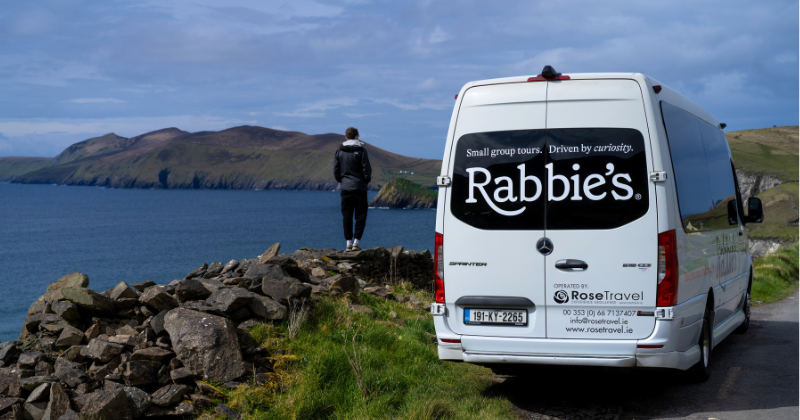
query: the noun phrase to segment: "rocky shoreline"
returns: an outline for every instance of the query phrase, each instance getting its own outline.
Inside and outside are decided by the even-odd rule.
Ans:
[[[427,188],[421,185],[402,178],[396,178],[385,185],[381,188],[377,196],[370,202],[370,206],[378,208],[407,209],[436,209],[437,203],[438,191]]]
[[[262,322],[281,322],[303,306],[312,306],[326,295],[357,295],[362,291],[384,299],[397,299],[419,307],[423,304],[412,296],[394,296],[391,284],[406,280],[421,288],[430,288],[433,263],[430,252],[405,251],[401,246],[393,249],[376,248],[353,252],[304,248],[291,254],[279,254],[280,244],[275,244],[257,258],[203,264],[183,278],[160,286],[151,281],[129,284],[123,282],[99,294],[89,288],[89,276],[77,272],[66,275],[49,285],[43,295],[31,305],[18,340],[0,343],[0,420],[38,420],[176,418],[194,415],[204,409],[215,408],[217,413],[232,418],[240,418],[239,413],[216,401],[223,399],[216,384],[227,387],[268,385],[277,378],[272,369],[277,356],[257,346],[248,335],[249,328]],[[352,305],[350,310],[363,311],[369,308]]]

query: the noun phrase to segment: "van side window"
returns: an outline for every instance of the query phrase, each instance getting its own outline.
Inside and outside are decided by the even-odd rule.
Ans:
[[[667,135],[675,179],[682,222],[686,233],[709,230],[711,226],[706,226],[712,206],[710,190],[709,173],[699,119],[684,111],[661,100],[662,114]]]
[[[728,203],[736,199],[736,189],[731,168],[731,160],[727,140],[724,134],[721,130],[702,121],[700,125],[708,168],[709,176],[709,183],[712,209],[709,220],[704,225],[718,229],[730,228]],[[731,213],[733,224],[738,224],[734,202],[731,206]]]

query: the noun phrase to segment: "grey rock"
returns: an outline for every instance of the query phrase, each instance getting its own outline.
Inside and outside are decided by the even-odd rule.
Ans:
[[[111,419],[128,420],[132,420],[133,417],[127,395],[123,389],[100,390],[87,395],[87,398],[83,400],[83,404],[80,413],[81,420],[107,420]]]
[[[160,363],[146,360],[128,361],[120,366],[120,370],[127,386],[141,386],[153,384],[158,382],[158,372],[162,366]]]
[[[114,301],[114,306],[119,309],[128,309],[136,307],[140,304],[138,296],[135,298],[120,298]]]
[[[141,303],[156,309],[160,311],[173,309],[179,306],[175,298],[170,295],[160,286],[153,286],[145,290],[145,291],[139,299]]]
[[[203,276],[205,278],[211,278],[217,276],[221,273],[224,266],[221,262],[213,262],[208,268]]]
[[[187,384],[192,384],[195,378],[194,374],[189,369],[185,367],[181,367],[173,370],[170,373],[170,377],[174,383],[178,384],[182,383]]]
[[[79,345],[83,340],[84,336],[84,332],[72,326],[68,325],[63,329],[56,342],[56,345],[60,347],[69,347]]]
[[[139,294],[130,287],[127,283],[123,281],[117,284],[111,291],[109,297],[113,301],[117,301],[123,298],[138,298]]]
[[[101,331],[101,327],[97,324],[94,324],[88,328],[84,333],[84,337],[87,342],[99,336]]]
[[[42,360],[35,365],[34,372],[35,376],[45,376],[52,375],[54,371],[53,365],[46,360]]]
[[[181,401],[184,395],[185,395],[189,392],[189,388],[184,385],[172,384],[161,388],[152,394],[152,400],[153,404],[164,407],[175,405]]]
[[[124,350],[124,346],[119,344],[111,343],[96,338],[90,341],[87,346],[82,349],[81,354],[82,356],[105,363],[109,362],[112,359],[120,354]]]
[[[258,264],[264,264],[270,259],[278,255],[282,244],[278,242],[269,247],[263,254],[258,257]]]
[[[19,397],[21,393],[20,383],[20,378],[15,372],[10,369],[0,369],[0,395],[6,395],[12,397]]]
[[[61,354],[60,358],[64,358],[70,361],[75,362],[83,362],[83,357],[80,353],[85,346],[81,345],[76,345],[71,347],[66,350]]]
[[[234,420],[241,420],[242,418],[240,413],[226,405],[219,403],[215,409],[216,413]]]
[[[20,355],[17,363],[20,368],[33,368],[39,362],[45,359],[44,353],[40,352],[25,352]]]
[[[222,269],[222,273],[227,273],[234,270],[239,267],[239,262],[235,260],[230,260]]]
[[[2,362],[7,363],[13,359],[13,358],[17,353],[18,352],[15,345],[11,345],[1,349],[0,350],[0,362]]]
[[[26,401],[28,403],[38,402],[49,398],[50,390],[50,383],[45,382],[36,387],[29,395]]]
[[[354,295],[358,294],[360,290],[360,285],[356,279],[351,276],[342,276],[328,284],[331,292],[346,293],[350,293]]]
[[[63,299],[63,295],[59,291],[65,287],[73,287],[84,288],[89,285],[89,279],[87,275],[79,272],[73,272],[62,277],[48,286],[44,295],[45,301],[49,303],[55,300]]]
[[[52,420],[80,420],[80,418],[78,413],[70,409],[68,409],[60,418],[56,419],[53,416]]]
[[[164,318],[169,311],[164,310],[166,311],[162,311],[155,315],[151,321],[150,325],[156,335],[160,335],[165,332],[164,325]]]
[[[310,297],[311,293],[311,286],[302,283],[297,279],[289,277],[278,279],[265,277],[262,281],[262,293],[287,306],[289,302],[297,299]]]
[[[142,292],[146,289],[155,285],[156,285],[156,283],[152,281],[146,281],[142,282],[132,283],[130,286],[137,291],[141,293]]]
[[[224,312],[230,314],[248,305],[253,296],[249,291],[239,288],[224,288],[216,291],[211,294],[205,302],[218,307]]]
[[[63,328],[69,325],[67,321],[55,314],[45,314],[43,318],[39,327],[39,330],[48,332],[52,334],[57,334],[63,330]]]
[[[80,314],[77,305],[71,302],[67,301],[53,301],[51,305],[52,310],[59,316],[66,320],[72,321],[80,319]]]
[[[396,300],[396,298],[392,292],[388,289],[383,287],[375,286],[371,286],[373,287],[368,287],[364,288],[364,292],[371,294],[375,296],[389,300]]]
[[[213,292],[221,288],[224,288],[225,286],[220,280],[212,279],[204,279],[200,278],[202,279],[197,279],[197,281],[201,282],[205,288],[211,292]]]
[[[25,403],[23,407],[23,413],[26,420],[41,420],[44,416],[48,402],[36,402],[34,403]]]
[[[237,378],[244,374],[244,370],[235,325],[231,320],[200,312],[184,309],[174,309],[165,316],[165,327],[171,339],[173,347],[179,360],[196,375],[201,375],[208,380],[223,382]]]
[[[319,267],[316,267],[312,269],[311,275],[316,278],[323,279],[321,278],[325,278],[328,276],[328,272],[323,269]]]
[[[39,331],[39,327],[43,319],[49,315],[47,314],[41,313],[27,316],[24,322],[23,332],[35,333]],[[24,338],[21,334],[21,340],[24,340]]]
[[[63,299],[71,302],[82,308],[92,311],[102,313],[113,313],[113,306],[107,298],[101,295],[96,293],[90,289],[79,287],[64,287],[60,289],[60,293],[63,295]]]
[[[175,417],[186,418],[186,416],[192,416],[197,414],[195,407],[191,404],[187,402],[183,402],[173,408],[166,408],[153,405],[146,412],[144,416],[149,417],[163,418],[164,417]]]
[[[0,419],[7,420],[19,420],[21,416],[20,409],[20,404],[24,403],[24,400],[17,398],[8,398],[0,397]]]
[[[274,264],[251,264],[245,275],[246,278],[255,279],[266,277],[277,279],[281,279],[289,276],[289,274],[282,268],[278,265]]]
[[[151,396],[146,392],[137,387],[126,386],[122,387],[128,398],[129,404],[133,417],[137,418],[141,417],[152,404]]]
[[[198,300],[205,299],[213,293],[207,289],[201,282],[193,279],[187,279],[178,283],[175,290],[175,294],[179,301],[184,302],[192,300]]]
[[[130,357],[130,360],[147,360],[156,362],[161,363],[166,363],[176,355],[171,351],[159,348],[160,347],[148,347],[148,348],[136,350]]]
[[[208,264],[202,264],[202,265],[191,272],[187,274],[186,279],[194,278],[203,276],[206,272],[208,268]]]
[[[181,308],[210,314],[223,317],[229,317],[229,315],[223,312],[221,308],[215,305],[210,304],[205,301],[192,301],[181,304]]]
[[[254,294],[250,302],[249,307],[253,314],[259,318],[271,320],[282,320],[286,318],[287,314],[287,308],[271,298]]]
[[[368,315],[373,313],[373,310],[366,306],[362,305],[351,305],[347,307],[351,310],[351,311],[366,314]]]
[[[69,397],[61,385],[57,383],[55,383],[50,386],[49,399],[48,404],[43,417],[43,420],[60,420],[70,411],[70,401]]]
[[[62,369],[57,369],[55,373],[59,380],[72,388],[77,388],[81,384],[86,383],[90,379],[86,373],[82,369],[70,368],[66,368]]]
[[[293,258],[287,255],[277,255],[267,260],[264,264],[271,264],[278,265],[287,272],[290,277],[296,278],[303,282],[308,282],[311,280],[311,276],[302,268],[298,264]]]

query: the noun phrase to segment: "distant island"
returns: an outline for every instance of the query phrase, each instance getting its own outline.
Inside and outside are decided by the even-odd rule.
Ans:
[[[240,126],[216,132],[210,131],[190,133],[173,127],[127,138],[111,133],[73,144],[54,158],[8,157],[0,158],[0,180],[16,183],[103,186],[115,188],[209,189],[337,190],[338,184],[332,177],[333,154],[344,140],[344,135],[332,134],[307,135],[303,133],[277,130],[255,126]],[[366,144],[373,169],[373,181],[369,187],[375,191],[400,175],[424,186],[434,186],[441,167],[441,160],[406,157]]]
[[[370,207],[387,208],[412,209],[432,209],[436,208],[438,194],[437,190],[430,189],[406,179],[400,178],[396,178],[381,188],[378,194],[370,203]]]

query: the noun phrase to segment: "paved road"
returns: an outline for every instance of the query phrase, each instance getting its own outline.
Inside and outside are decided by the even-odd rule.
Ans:
[[[754,307],[749,332],[743,335],[732,334],[712,352],[713,373],[708,382],[700,384],[686,384],[681,377],[670,372],[643,372],[628,370],[557,368],[537,369],[528,376],[503,378],[488,392],[510,399],[523,419],[703,419],[737,420],[774,419],[798,419],[799,366],[798,293],[796,292],[779,303]]]

